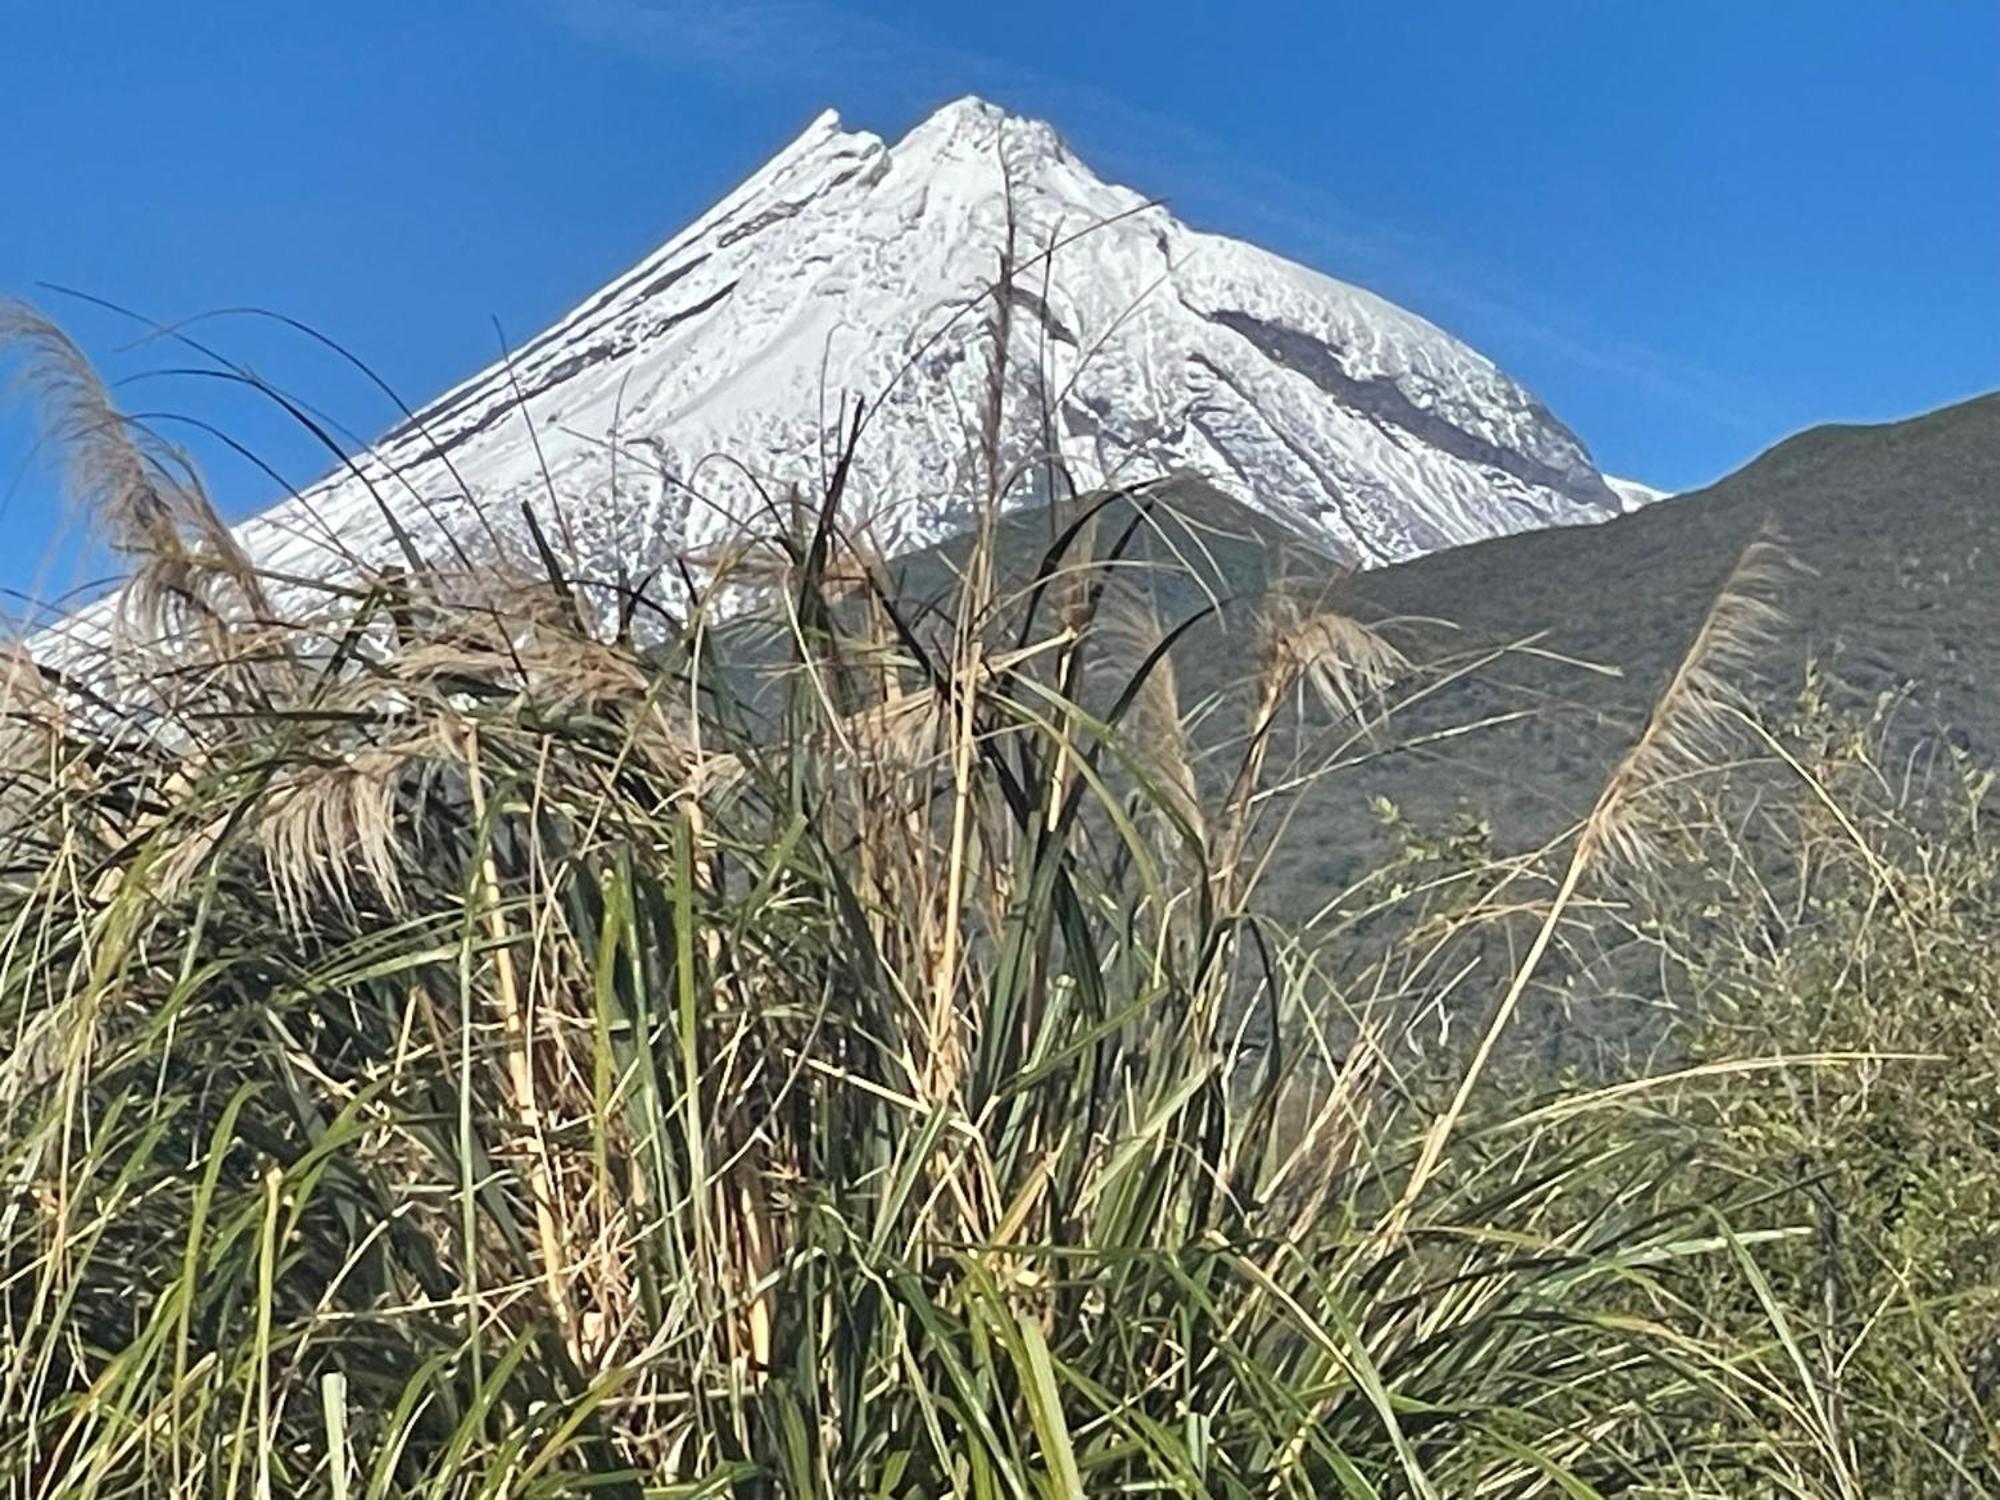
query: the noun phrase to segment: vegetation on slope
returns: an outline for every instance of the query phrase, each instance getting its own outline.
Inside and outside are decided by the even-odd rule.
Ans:
[[[190,474],[123,421],[55,331],[21,316],[86,496],[136,567],[115,640],[10,664],[0,886],[0,1477],[19,1495],[1525,1496],[1986,1494],[1997,1487],[1989,1399],[1988,1143],[1960,1126],[1989,1080],[1993,873],[1969,813],[1943,844],[1895,811],[1855,745],[1766,731],[1734,685],[1766,620],[1754,569],[1725,586],[1587,821],[1551,849],[1501,857],[1470,841],[1415,841],[1308,932],[1271,920],[1260,893],[1296,767],[1273,756],[1282,729],[1361,743],[1427,685],[1381,635],[1313,596],[1274,595],[1236,692],[1202,709],[1236,717],[1220,794],[1202,791],[1161,618],[1124,563],[1164,503],[1146,493],[1083,507],[1019,590],[996,573],[997,412],[979,454],[988,517],[949,590],[917,605],[843,526],[842,481],[676,591],[569,579],[547,549],[535,569],[397,570],[308,590],[245,563]],[[1506,1046],[1520,1008],[1607,925],[1713,986],[1717,1006],[1654,1076],[1561,1087]],[[1754,815],[1797,855],[1793,877],[1729,857],[1701,890],[1657,875],[1695,841],[1734,850],[1750,825],[1705,790],[1718,761],[1751,756],[1790,778]]]

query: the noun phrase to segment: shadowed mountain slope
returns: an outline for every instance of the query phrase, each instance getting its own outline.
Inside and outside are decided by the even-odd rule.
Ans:
[[[1197,720],[1196,743],[1214,748],[1241,731],[1244,684],[1258,671],[1258,612],[1273,580],[1380,626],[1421,666],[1424,691],[1367,740],[1347,745],[1312,722],[1286,749],[1303,770],[1333,752],[1343,767],[1313,782],[1291,809],[1303,835],[1286,840],[1268,876],[1284,906],[1310,912],[1383,851],[1382,798],[1419,827],[1440,832],[1469,816],[1488,823],[1501,850],[1527,849],[1558,835],[1589,809],[1610,767],[1636,734],[1748,539],[1770,525],[1797,566],[1782,595],[1786,624],[1762,660],[1756,698],[1777,719],[1795,712],[1810,679],[1818,696],[1846,712],[1886,711],[1898,775],[1932,771],[1952,749],[1989,761],[2000,749],[2000,594],[1994,543],[2000,531],[2000,393],[1903,422],[1815,429],[1788,439],[1720,483],[1594,527],[1545,530],[1478,543],[1353,576],[1236,502],[1195,486],[1166,492],[1133,555],[1164,565],[1141,573],[1166,626],[1219,602],[1172,650],[1182,708]],[[1017,576],[1028,577],[1057,523],[1046,509],[1009,518],[1004,549]],[[901,562],[905,588],[917,594],[938,587],[962,543]],[[1116,506],[1097,523],[1100,549],[1122,528]],[[1107,656],[1100,673],[1113,682],[1123,668]]]

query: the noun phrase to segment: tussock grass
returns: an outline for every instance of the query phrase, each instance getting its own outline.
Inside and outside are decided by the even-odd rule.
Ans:
[[[1088,524],[1100,501],[1165,504],[1151,493],[1087,498],[1024,594],[1003,594],[988,548],[1001,499],[999,404],[984,419],[988,517],[952,597],[922,620],[842,526],[842,464],[792,532],[745,540],[749,571],[645,606],[675,627],[653,645],[597,628],[552,552],[468,597],[445,571],[359,576],[308,600],[250,571],[192,478],[138,445],[59,333],[17,314],[99,517],[138,567],[117,641],[10,661],[0,880],[0,1481],[18,1495],[1243,1496],[1862,1495],[1877,1467],[1849,1389],[1805,1252],[1826,1230],[1764,1167],[1783,1090],[1721,1096],[1749,1079],[1895,1067],[1884,1052],[1770,1028],[1745,1062],[1719,1045],[1667,1079],[1522,1103],[1517,1076],[1492,1066],[1509,1021],[1600,860],[1640,866],[1640,806],[1690,781],[1741,707],[1727,683],[1767,621],[1747,560],[1595,812],[1541,883],[1518,862],[1443,875],[1412,919],[1357,979],[1259,916],[1256,891],[1273,725],[1305,695],[1345,733],[1389,722],[1408,658],[1324,601],[1273,601],[1222,798],[1200,806],[1164,624],[1122,582],[1123,536]],[[1947,1453],[1964,1494],[1986,1493],[1982,1376],[1969,1370],[1905,1425],[1898,1476]],[[1402,1043],[1410,1020],[1470,982],[1497,997],[1481,1042],[1449,1088]],[[1497,981],[1450,958],[1525,889],[1533,939]],[[1870,847],[1850,949],[1877,962],[1886,851]],[[1851,1349],[1904,1320],[1842,1304]],[[1900,1304],[1928,1330],[1946,1316],[1917,1288]]]

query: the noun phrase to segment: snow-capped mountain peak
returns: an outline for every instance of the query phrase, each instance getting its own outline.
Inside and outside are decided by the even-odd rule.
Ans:
[[[1007,328],[1005,455],[1021,476],[1008,496],[1027,500],[1059,474],[1075,487],[1188,473],[1289,524],[1342,560],[1368,567],[1522,528],[1603,520],[1632,504],[1633,489],[1608,485],[1574,435],[1489,360],[1419,317],[1364,291],[1241,242],[1187,228],[1166,209],[1094,175],[1047,125],[968,97],[940,109],[893,145],[825,113],[712,210],[504,361],[446,393],[341,473],[247,521],[238,532],[254,560],[307,576],[399,557],[399,527],[430,558],[526,545],[525,505],[578,579],[640,576],[768,523],[773,495],[819,489],[844,401],[870,406],[849,489],[851,517],[888,553],[924,544],[959,528],[983,491],[976,435],[994,367],[995,328]],[[1004,318],[994,317],[996,278],[1011,239],[1014,270]]]

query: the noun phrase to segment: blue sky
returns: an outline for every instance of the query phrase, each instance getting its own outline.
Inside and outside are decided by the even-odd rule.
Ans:
[[[0,291],[39,299],[117,376],[128,408],[192,415],[225,426],[298,483],[324,462],[291,426],[217,383],[158,373],[185,361],[159,344],[129,349],[136,325],[36,286],[61,282],[169,321],[246,304],[284,311],[349,344],[415,403],[493,358],[500,328],[517,343],[668,236],[831,104],[852,124],[894,136],[936,104],[970,91],[1051,120],[1101,173],[1163,198],[1193,224],[1252,239],[1403,302],[1482,348],[1539,394],[1613,471],[1680,488],[1719,476],[1786,433],[1819,421],[1889,419],[2000,385],[2000,11],[1990,0],[1531,0],[1429,3],[868,5],[811,0],[350,0],[320,7],[214,0],[192,6],[0,0],[0,131],[9,170],[0,201]],[[74,578],[76,559],[45,567],[60,509],[18,402],[0,411],[0,586],[51,591]],[[364,381],[295,336],[238,314],[197,324],[199,334],[369,435],[394,415]],[[273,499],[273,481],[182,426],[232,516]]]

